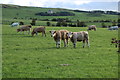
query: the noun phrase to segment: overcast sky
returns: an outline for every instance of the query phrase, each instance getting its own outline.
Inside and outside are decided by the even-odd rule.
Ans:
[[[63,8],[72,9],[87,10],[110,10],[117,11],[118,9],[118,1],[120,0],[0,0],[0,3],[3,4],[14,4],[24,6],[30,6],[41,7],[56,8]]]

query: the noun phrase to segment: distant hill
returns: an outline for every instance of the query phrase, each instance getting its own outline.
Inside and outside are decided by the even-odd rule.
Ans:
[[[77,21],[77,20],[87,22],[108,22],[117,21],[118,17],[119,12],[118,14],[118,12],[110,11],[102,11],[98,10],[94,11],[86,11],[78,10],[74,10],[59,8],[51,8],[35,7],[21,6],[17,5],[3,4],[0,4],[1,5],[2,5],[2,12],[3,22],[6,24],[10,24],[11,22],[18,21],[23,21],[24,19],[24,22],[29,23],[31,23],[27,21],[29,20],[36,19],[38,21],[54,21],[56,22],[58,20],[62,20],[60,19],[67,20],[69,22],[73,22],[73,23]],[[44,13],[44,15],[41,15],[41,13]],[[40,24],[42,24],[41,22]],[[50,11],[52,12],[49,12]],[[45,14],[46,13],[48,14]]]

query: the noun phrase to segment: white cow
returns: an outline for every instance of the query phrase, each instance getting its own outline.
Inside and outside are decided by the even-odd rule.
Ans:
[[[76,48],[76,44],[78,40],[79,42],[82,41],[83,41],[83,49],[85,45],[86,42],[89,48],[90,44],[89,43],[89,36],[87,31],[81,31],[79,32],[71,32],[67,33],[67,34],[74,46],[72,47]]]

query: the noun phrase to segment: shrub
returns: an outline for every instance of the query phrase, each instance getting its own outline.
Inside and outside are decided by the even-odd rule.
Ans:
[[[52,24],[49,22],[46,23],[48,27],[49,26]]]

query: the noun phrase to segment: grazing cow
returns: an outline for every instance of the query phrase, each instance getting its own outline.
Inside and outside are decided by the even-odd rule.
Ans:
[[[117,38],[112,38],[111,45],[114,44],[115,44],[115,47],[119,49],[118,50],[117,52],[120,52],[120,40],[115,39]]]
[[[96,25],[92,25],[90,26],[89,26],[87,30],[90,31],[88,30],[92,30],[96,31],[97,30]]]
[[[118,26],[114,26],[109,28],[107,29],[109,30],[118,30]]]
[[[19,26],[19,23],[12,23],[11,27]]]
[[[55,31],[57,30],[48,31],[51,33],[51,37],[53,37],[56,42],[56,47],[59,48],[60,48],[60,47],[61,40],[63,40],[64,44],[64,47],[68,46],[68,39],[69,39],[67,35],[67,33],[70,31],[64,30],[59,30]]]
[[[90,46],[89,43],[89,36],[87,31],[81,31],[79,32],[71,32],[67,33],[67,34],[74,46],[72,47],[76,48],[76,45],[77,41],[83,41],[83,49],[85,45],[86,42],[88,44],[88,48]]]
[[[32,28],[32,26],[30,25],[22,25],[24,26],[20,26],[17,30],[17,32],[20,32],[29,31],[28,34],[30,34],[30,28]]]
[[[37,36],[38,33],[42,33],[42,37],[44,34],[46,37],[45,27],[37,27],[39,28],[34,28],[31,34],[32,34],[33,37],[35,33]]]

